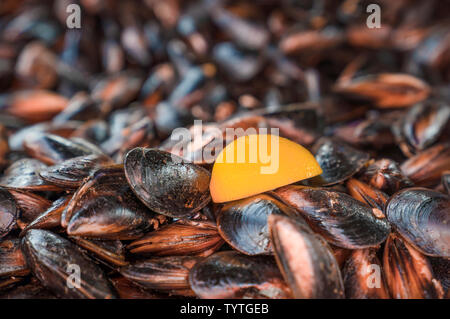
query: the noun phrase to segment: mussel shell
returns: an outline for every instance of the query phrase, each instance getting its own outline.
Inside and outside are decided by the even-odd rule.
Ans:
[[[172,294],[187,296],[194,296],[194,294],[190,288],[188,278],[189,272],[194,265],[202,259],[202,257],[188,256],[171,256],[169,257],[158,257],[136,262],[127,266],[120,268],[119,272],[128,279],[148,289],[151,289],[168,292]]]
[[[40,160],[46,164],[53,165],[75,157],[93,154],[103,154],[103,152],[96,146],[85,140],[78,138],[67,139],[53,134],[39,134],[35,136],[30,136],[30,138],[24,141],[24,145],[25,151],[33,157]]]
[[[334,139],[326,138],[321,138],[314,147],[315,151],[315,157],[323,171],[321,175],[302,182],[306,185],[317,186],[327,186],[336,184],[346,180],[358,172],[369,160],[369,154],[365,153]]]
[[[353,249],[357,249],[377,246],[385,241],[390,231],[390,226],[385,218],[377,218],[380,214],[379,210],[366,205],[346,194],[325,189],[319,189],[290,185],[281,188],[275,191],[282,201],[299,211],[311,228],[323,236],[328,242],[339,247]]]
[[[69,196],[62,197],[53,202],[49,208],[39,215],[32,221],[22,230],[21,235],[22,236],[30,229],[49,229],[54,228],[60,226],[61,222],[61,218],[62,214],[71,198],[70,194]]]
[[[430,264],[426,257],[406,242],[399,236],[395,233],[391,234],[386,242],[383,257],[383,265],[388,286],[390,290],[390,295],[396,299],[427,299],[442,298],[444,293],[443,289],[439,281],[435,278]]]
[[[180,220],[178,222],[163,226],[158,230],[151,232],[129,244],[127,248],[129,249],[130,253],[137,254],[160,256],[193,255],[198,256],[208,256],[220,248],[224,242],[217,230],[216,225],[209,222],[186,221]]]
[[[46,288],[36,279],[32,279],[31,282],[21,285],[9,290],[5,294],[0,295],[0,299],[55,299],[57,298],[50,290]]]
[[[37,277],[43,285],[59,296],[65,298],[114,298],[116,294],[112,286],[101,269],[92,261],[86,257],[78,247],[69,241],[46,230],[41,230],[31,229],[25,236],[22,241],[23,249],[28,263],[35,277]],[[78,265],[80,272],[80,287],[69,288],[67,284],[72,274],[70,270],[70,265]]]
[[[192,269],[189,275],[189,280],[191,288],[199,298],[207,299],[240,298],[275,298],[273,299],[288,298],[290,295],[290,290],[285,283],[273,257],[269,256],[247,256],[234,251],[224,251],[216,253],[197,263]]]
[[[103,166],[109,164],[113,164],[112,160],[108,156],[100,154],[91,154],[91,155],[76,157],[46,168],[41,170],[39,174],[41,178],[51,184],[56,185],[62,188],[78,188],[82,183],[84,179]]]
[[[302,222],[298,223],[294,218],[278,215],[270,215],[269,220],[270,234],[277,262],[280,269],[286,281],[289,285],[293,293],[294,298],[308,299],[325,298],[344,298],[344,287],[338,264],[331,249],[320,235],[313,233],[311,229]]]
[[[445,172],[442,175],[442,183],[448,195],[450,195],[450,170]]]
[[[389,159],[381,159],[371,164],[361,172],[361,174],[358,179],[390,195],[391,195],[399,190],[404,188],[414,186],[413,182],[405,175],[401,172],[400,168],[396,162]]]
[[[110,279],[116,290],[119,295],[120,299],[160,299],[164,298],[166,299],[171,297],[167,294],[152,290],[147,290],[136,284],[130,280],[122,276]]]
[[[23,276],[29,274],[29,269],[26,263],[26,261],[21,249],[20,244],[20,239],[16,238],[8,238],[8,237],[0,241],[0,277],[13,276]]]
[[[343,270],[345,291],[346,298],[357,299],[390,299],[389,293],[381,263],[376,254],[376,249],[367,248],[369,249],[353,250],[346,262]]]
[[[155,149],[135,148],[127,154],[124,163],[125,173],[128,181],[132,189],[140,200],[148,207],[155,212],[172,217],[187,217],[192,215],[207,205],[210,200],[209,188],[210,174],[207,170],[192,163],[187,162],[181,158],[164,151]]]
[[[294,216],[298,214],[294,210],[278,200],[266,194],[261,194],[244,199],[226,203],[222,208],[217,218],[217,222],[219,233],[229,245],[240,252],[248,255],[271,254],[273,250],[270,243],[269,232],[267,223],[268,217],[272,214],[283,214]]]
[[[347,188],[351,196],[360,201],[370,206],[370,207],[379,209],[379,210],[382,215],[388,198],[388,195],[379,190],[374,188],[371,186],[356,179],[353,178],[347,181]]]
[[[401,191],[393,195],[389,200],[386,209],[386,215],[390,223],[395,226],[396,230],[411,244],[424,254],[431,256],[450,258],[450,200],[449,196],[435,191],[423,188],[410,188]]]
[[[20,211],[17,204],[15,199],[10,192],[6,189],[0,187],[0,239],[6,235],[13,229],[16,224],[17,220],[19,217]]]
[[[450,259],[442,258],[438,258],[430,257],[429,260],[431,264],[435,277],[439,280],[443,288],[446,293],[446,298],[449,299],[450,297]]]
[[[48,166],[38,160],[25,158],[15,162],[7,168],[3,175],[0,179],[0,185],[11,188],[29,190],[36,191],[40,191],[59,190],[60,188],[54,185],[50,184],[44,180],[39,176],[39,172],[46,169]]]
[[[440,182],[442,173],[447,170],[450,170],[450,143],[446,143],[442,144],[438,144],[421,152],[402,163],[401,168],[402,172],[407,176],[418,186],[427,187],[431,187],[436,185]]]
[[[421,103],[412,107],[408,112],[403,122],[402,129],[403,134],[407,142],[415,149],[420,151],[425,149],[429,146],[436,142],[442,133],[450,119],[450,106],[444,103],[439,104],[437,103]]]
[[[41,196],[31,192],[14,189],[10,189],[10,193],[15,199],[18,207],[20,207],[21,213],[20,219],[18,221],[19,227],[23,228],[36,219],[39,215],[45,211],[50,207],[52,203],[47,199]]]
[[[114,165],[99,170],[88,179],[77,191],[72,198],[62,216],[61,222],[63,227],[67,227],[67,233],[71,236],[78,236],[101,239],[117,239],[124,240],[135,239],[141,236],[147,231],[153,228],[157,228],[166,218],[151,211],[136,198],[126,181],[123,170],[121,165]]]
[[[104,261],[114,266],[124,266],[129,263],[125,260],[125,247],[121,241],[117,240],[98,240],[90,239],[79,237],[69,237],[73,241],[79,246],[85,249],[91,253],[91,257]]]

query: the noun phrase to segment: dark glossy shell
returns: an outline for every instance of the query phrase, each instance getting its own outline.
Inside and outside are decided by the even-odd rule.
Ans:
[[[10,193],[15,198],[17,205],[21,211],[21,215],[18,223],[21,228],[25,227],[34,220],[42,213],[46,211],[52,204],[49,200],[41,196],[31,192],[13,189],[10,189]]]
[[[312,228],[324,237],[328,242],[339,247],[353,249],[372,247],[376,246],[385,241],[390,231],[390,226],[385,218],[378,218],[380,210],[371,208],[357,200],[346,194],[325,189],[316,189],[292,185],[281,188],[276,191],[277,195],[287,204],[298,210]]]
[[[63,212],[67,206],[72,196],[66,196],[60,198],[53,202],[49,208],[39,215],[32,221],[22,230],[21,235],[22,236],[30,229],[49,229],[57,227],[61,225],[61,217]]]
[[[446,294],[446,299],[449,299],[450,295],[450,259],[442,258],[437,258],[432,257],[428,258],[430,262],[435,276],[440,282]]]
[[[117,240],[97,240],[78,237],[71,237],[69,238],[79,246],[85,249],[91,253],[91,257],[95,257],[97,259],[101,261],[105,261],[109,264],[116,266],[124,266],[129,263],[125,260],[125,246],[121,241]]]
[[[386,241],[383,258],[383,264],[387,282],[392,297],[396,299],[427,299],[442,298],[444,293],[441,284],[435,278],[430,264],[427,258],[418,251],[404,241],[397,234],[392,234]]]
[[[114,298],[116,294],[112,286],[101,269],[92,261],[86,257],[78,247],[69,241],[46,230],[41,230],[31,229],[24,237],[22,243],[27,262],[33,273],[40,281],[45,286],[59,296],[65,298]],[[78,265],[80,272],[80,288],[69,288],[67,284],[72,274],[69,267],[71,265]]]
[[[189,276],[189,280],[191,288],[199,298],[217,299],[221,298],[288,298],[291,292],[285,283],[281,274],[278,269],[274,259],[270,256],[247,256],[234,251],[225,251],[213,254],[195,265],[192,269]]]
[[[0,294],[0,299],[55,299],[57,298],[51,291],[46,288],[36,279],[32,279],[31,282],[16,287],[12,289],[1,295]]]
[[[209,222],[186,221],[180,220],[178,222],[163,226],[158,230],[151,232],[129,244],[127,248],[131,253],[148,255],[161,256],[191,255],[200,256],[208,256],[220,248],[224,242],[217,230],[216,225]]]
[[[450,258],[450,200],[449,196],[435,191],[423,188],[409,188],[401,191],[393,195],[388,202],[386,209],[386,215],[389,221],[405,239],[423,253],[430,256]]]
[[[34,159],[22,159],[15,162],[7,168],[3,175],[0,179],[0,185],[7,187],[12,188],[36,191],[59,190],[60,188],[45,181],[39,176],[39,172],[46,169],[47,165],[39,161]]]
[[[277,262],[280,269],[286,281],[289,285],[293,293],[294,298],[308,299],[327,298],[344,298],[344,287],[338,264],[331,249],[326,242],[320,235],[313,233],[309,227],[303,222],[297,222],[295,218],[291,218],[279,215],[270,215],[269,220],[270,234]]]
[[[387,201],[389,197],[388,195],[379,190],[374,188],[371,186],[356,179],[352,179],[348,180],[347,184],[347,188],[351,196],[360,201],[370,206],[370,207],[379,209],[381,215],[382,215]]]
[[[75,157],[93,154],[103,154],[103,152],[96,146],[85,140],[78,138],[67,139],[53,134],[39,134],[31,137],[24,141],[24,147],[26,152],[31,156],[49,165],[53,165]]]
[[[210,200],[209,188],[210,174],[207,170],[192,163],[186,162],[179,157],[171,154],[167,152],[155,149],[135,148],[127,154],[124,163],[125,173],[128,181],[132,189],[147,207],[158,213],[173,217],[187,217],[192,215],[207,205]]]
[[[17,220],[19,217],[20,211],[17,204],[15,199],[9,191],[1,187],[0,188],[0,238],[5,236],[13,229],[16,224]]]
[[[390,195],[403,188],[410,187],[414,185],[412,181],[405,175],[401,171],[397,163],[389,159],[381,159],[371,164],[367,168],[366,167],[358,178],[358,179]]]
[[[121,299],[159,299],[166,298],[172,298],[167,294],[152,290],[147,290],[136,284],[130,280],[122,276],[118,277],[110,279]]]
[[[157,228],[166,217],[157,215],[151,211],[136,198],[126,181],[123,170],[122,165],[116,165],[99,170],[86,181],[77,191],[72,198],[63,214],[61,222],[63,227],[67,226],[67,233],[71,236],[78,236],[102,239],[119,239],[124,240],[135,239],[143,235],[147,231],[153,228]]]
[[[314,186],[326,186],[336,184],[346,180],[358,172],[369,160],[369,154],[365,153],[334,139],[321,138],[314,147],[315,158],[324,172],[321,175],[305,181],[304,184]]]
[[[436,185],[440,182],[442,173],[447,170],[450,170],[450,142],[445,144],[439,144],[425,150],[410,158],[401,165],[402,172],[407,176],[418,186],[427,187],[431,187]]]
[[[367,248],[369,249],[353,250],[346,262],[343,271],[345,291],[346,298],[357,299],[388,299],[390,298],[381,263],[376,254],[376,249]]]
[[[143,260],[121,268],[119,270],[122,275],[128,279],[146,288],[155,290],[168,292],[172,294],[187,296],[194,296],[193,292],[190,288],[188,278],[189,272],[194,265],[202,259],[202,257],[186,256],[172,256],[170,257],[161,257]]]
[[[270,243],[269,232],[267,223],[268,217],[272,214],[283,214],[293,216],[299,213],[278,200],[266,194],[262,194],[240,200],[226,203],[222,208],[217,218],[217,222],[219,233],[227,242],[231,246],[240,252],[248,255],[271,254],[273,250]]]
[[[450,171],[447,171],[442,174],[442,183],[448,195],[450,195]]]
[[[436,103],[420,103],[411,108],[408,112],[404,120],[402,127],[402,133],[409,145],[410,145],[416,150],[424,150],[429,146],[436,142],[448,124],[450,117],[450,105],[443,103],[440,104]]]
[[[42,179],[51,184],[56,185],[62,188],[77,188],[82,184],[84,179],[102,167],[113,163],[111,159],[108,156],[100,154],[91,154],[91,155],[76,157],[65,161],[59,164],[54,165],[41,170],[39,174]]]
[[[29,269],[26,263],[26,261],[21,249],[20,244],[20,239],[16,238],[7,238],[0,241],[0,277],[13,276],[24,276],[29,273]]]

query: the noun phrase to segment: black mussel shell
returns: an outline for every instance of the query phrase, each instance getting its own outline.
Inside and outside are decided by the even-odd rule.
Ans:
[[[125,260],[125,247],[123,243],[119,240],[98,240],[79,237],[69,237],[73,241],[79,246],[85,249],[91,253],[90,257],[94,257],[100,261],[104,261],[108,264],[115,266],[124,266],[129,263]]]
[[[393,195],[388,202],[386,209],[386,215],[389,221],[406,240],[424,254],[431,256],[439,257],[450,258],[450,200],[449,196],[436,191],[423,188],[410,188],[401,191]]]
[[[0,238],[5,236],[13,229],[16,224],[17,220],[19,217],[20,211],[15,199],[11,193],[6,189],[0,187]]]
[[[347,259],[343,271],[345,291],[346,298],[355,299],[390,299],[389,293],[381,263],[376,254],[378,250],[370,248],[365,249],[353,250]]]
[[[450,169],[450,143],[446,143],[442,144],[438,144],[423,151],[410,158],[406,161],[402,163],[401,168],[402,172],[414,182],[416,186],[427,187],[432,187],[437,185],[441,180],[441,176],[443,172]]]
[[[336,184],[344,181],[351,177],[363,168],[369,160],[369,154],[358,150],[344,143],[334,139],[327,138],[323,138],[318,141],[314,147],[315,158],[324,172],[321,175],[304,181],[304,184],[314,186],[327,186]]]
[[[60,188],[45,181],[39,176],[39,172],[46,169],[48,166],[38,160],[26,158],[17,161],[10,165],[6,170],[3,175],[0,179],[0,185],[11,188],[27,190],[38,191],[44,191],[59,190]]]
[[[167,152],[155,149],[135,148],[127,154],[124,163],[125,173],[128,181],[132,189],[140,200],[148,207],[155,212],[172,217],[188,217],[199,211],[209,203],[210,199],[209,187],[210,173],[205,169],[192,163],[187,162],[179,157]]]
[[[379,209],[370,207],[344,193],[339,192],[326,189],[301,187],[301,186],[289,185],[276,190],[276,194],[287,204],[299,211],[311,227],[314,230],[323,236],[328,242],[339,247],[351,249],[358,249],[370,247],[374,247],[385,241],[390,231],[390,226],[387,220],[381,216]]]
[[[64,228],[66,224],[68,236],[78,236],[102,239],[115,239],[124,240],[135,239],[143,235],[147,231],[153,228],[157,228],[160,222],[166,219],[164,216],[159,216],[150,210],[138,200],[131,190],[125,178],[122,165],[114,165],[99,170],[88,179],[77,191],[72,198],[62,216],[61,222]]]
[[[8,237],[1,240],[0,243],[0,277],[13,276],[23,276],[29,274],[29,269],[27,265],[26,261],[20,246],[20,239],[16,238],[8,238]]]
[[[92,154],[103,154],[103,152],[95,145],[83,139],[79,138],[66,139],[57,135],[49,134],[37,134],[24,141],[24,147],[26,152],[31,156],[47,164],[52,165],[63,162],[69,159],[80,156],[84,156]]]
[[[34,274],[44,286],[62,298],[88,298],[93,299],[97,298],[106,299],[114,298],[116,294],[111,284],[101,269],[94,262],[84,255],[80,248],[69,241],[49,231],[32,229],[25,236],[22,241],[23,250],[25,254],[28,264]],[[79,270],[79,282],[73,277]],[[71,282],[71,287],[67,284]]]
[[[381,159],[371,164],[361,172],[361,175],[357,178],[362,181],[390,195],[391,195],[399,190],[404,188],[414,186],[413,182],[405,175],[402,172],[400,168],[396,162],[389,159]]]
[[[292,291],[294,298],[309,299],[325,298],[327,299],[344,298],[344,288],[342,279],[338,264],[331,249],[326,242],[320,235],[313,233],[311,229],[302,222],[297,222],[295,218],[291,218],[279,215],[270,215],[269,220],[270,234],[275,253],[276,259],[280,269],[286,281],[289,285]]]
[[[182,255],[209,256],[221,247],[224,242],[217,230],[217,226],[211,222],[179,220],[174,223],[162,226],[160,229],[150,232],[144,236],[130,243],[127,247],[131,253],[158,256],[173,256]]]
[[[76,157],[65,161],[59,164],[54,165],[41,170],[39,175],[44,180],[51,184],[64,188],[78,188],[82,183],[84,179],[102,167],[113,163],[111,159],[108,156],[100,154],[91,154],[91,155]]]
[[[189,280],[191,288],[199,298],[207,299],[238,298],[273,298],[277,299],[290,297],[290,290],[285,283],[273,257],[269,256],[247,256],[234,251],[225,251],[216,253],[197,263],[192,269],[189,275]]]
[[[148,289],[152,289],[160,291],[167,292],[171,294],[187,296],[194,296],[194,294],[190,287],[188,279],[189,272],[194,265],[202,259],[202,257],[188,256],[172,256],[168,257],[157,257],[136,262],[127,266],[120,268],[120,273],[128,279]]]
[[[226,203],[222,208],[217,218],[217,222],[219,233],[227,242],[232,247],[242,253],[249,255],[268,254],[272,254],[272,247],[270,243],[269,232],[267,223],[268,217],[272,214],[280,214],[293,216],[299,214],[278,200],[266,194],[261,194],[244,199]]]
[[[439,281],[435,278],[432,268],[427,258],[413,247],[406,242],[398,235],[393,233],[389,237],[385,245],[383,259],[384,270],[391,297],[397,299],[429,299],[442,298],[444,293],[442,286]]]

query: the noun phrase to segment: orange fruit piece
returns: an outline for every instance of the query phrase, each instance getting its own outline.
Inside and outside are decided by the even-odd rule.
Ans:
[[[244,198],[271,190],[289,184],[322,174],[322,170],[313,155],[304,147],[287,139],[276,135],[262,134],[241,136],[227,145],[219,154],[214,164],[210,184],[210,191],[213,202],[220,203]]]

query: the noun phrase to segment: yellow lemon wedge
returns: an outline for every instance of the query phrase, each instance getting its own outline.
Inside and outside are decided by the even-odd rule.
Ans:
[[[304,147],[285,138],[268,134],[255,134],[240,137],[227,145],[219,154],[213,166],[210,184],[210,191],[213,202],[220,203],[244,198],[271,190],[289,184],[322,174],[322,170],[313,155]]]

